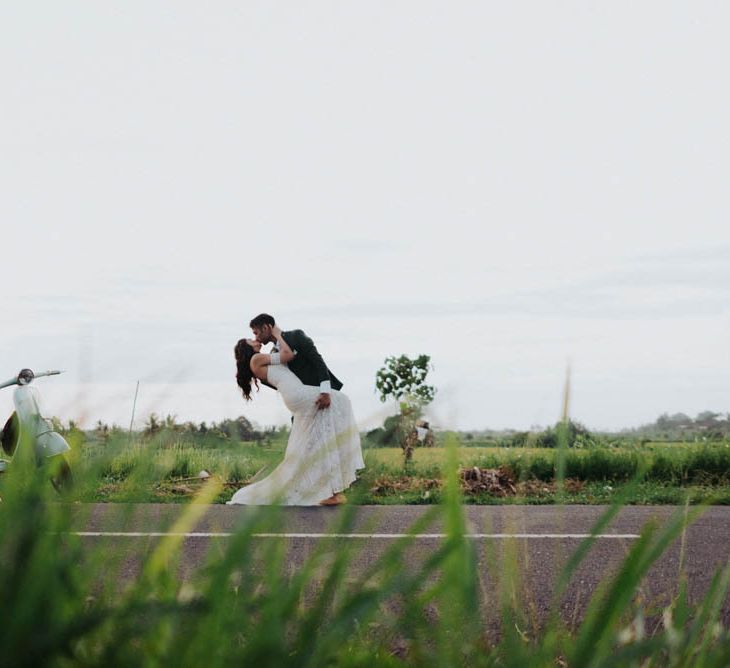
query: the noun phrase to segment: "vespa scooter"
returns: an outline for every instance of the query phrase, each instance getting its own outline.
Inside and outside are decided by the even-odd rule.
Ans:
[[[65,454],[71,450],[64,437],[54,430],[52,422],[43,416],[38,388],[31,384],[35,378],[60,374],[61,371],[48,371],[35,374],[31,369],[22,369],[16,377],[0,384],[0,389],[11,386],[17,385],[13,396],[15,411],[7,421],[0,436],[2,448],[9,457],[14,458],[18,456],[17,447],[33,447],[36,464],[40,467],[46,460],[52,460],[54,474],[50,480],[59,493],[68,489],[72,482],[72,473]],[[12,464],[12,460],[0,460],[0,473]]]

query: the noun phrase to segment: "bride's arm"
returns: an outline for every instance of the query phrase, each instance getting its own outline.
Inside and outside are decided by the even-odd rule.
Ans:
[[[295,354],[283,337],[281,329],[276,325],[272,330],[272,336],[275,338],[279,351],[280,360],[281,364],[285,364],[294,359]]]
[[[250,366],[251,370],[259,379],[266,380],[267,376],[266,368],[271,365],[275,365],[286,364],[289,360],[294,358],[294,355],[289,348],[289,356],[283,352],[270,354],[262,353],[257,353],[252,356],[250,362]]]
[[[252,356],[250,362],[250,367],[252,371],[259,379],[266,380],[267,375],[265,367],[278,364],[286,364],[294,358],[295,354],[285,340],[282,335],[281,329],[277,326],[272,329],[272,334],[276,341],[280,352],[271,354],[257,353]]]

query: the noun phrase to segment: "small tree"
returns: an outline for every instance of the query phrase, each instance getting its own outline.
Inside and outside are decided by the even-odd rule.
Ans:
[[[385,402],[390,397],[398,401],[404,398],[411,403],[416,402],[424,406],[433,401],[436,391],[434,387],[426,384],[425,381],[430,367],[430,355],[420,355],[415,359],[411,359],[404,354],[397,358],[393,356],[386,358],[385,365],[376,373],[376,388],[380,395],[381,402]]]
[[[422,413],[422,409],[434,399],[436,391],[434,386],[426,384],[426,377],[431,368],[429,355],[420,355],[414,359],[402,354],[400,357],[391,356],[385,359],[384,365],[376,374],[376,388],[382,402],[386,402],[390,397],[399,403],[398,428],[398,439],[404,451],[405,464],[410,462],[417,437],[414,441],[413,435],[416,431],[416,423]]]

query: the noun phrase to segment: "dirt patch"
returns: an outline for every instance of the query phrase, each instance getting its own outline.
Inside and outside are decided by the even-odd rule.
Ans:
[[[503,469],[481,469],[476,467],[461,469],[459,473],[462,490],[466,495],[489,494],[495,496],[517,495],[517,490],[509,470]],[[410,476],[382,476],[374,480],[369,492],[378,495],[384,495],[408,492],[425,492],[442,488],[444,481],[434,478],[422,478]]]
[[[244,482],[223,480],[220,476],[214,475],[202,479],[198,477],[178,478],[163,481],[155,485],[155,495],[159,497],[166,497],[170,495],[189,497],[194,497],[208,481],[216,480],[224,489],[237,489],[248,483],[249,481]]]
[[[422,478],[406,476],[397,477],[387,476],[380,476],[374,480],[370,490],[371,493],[379,495],[386,495],[395,493],[412,492],[424,492],[440,488],[443,482],[437,479]]]
[[[517,490],[511,472],[505,468],[487,469],[476,467],[461,469],[460,474],[462,488],[466,494],[482,494],[486,493],[493,496],[500,497],[517,495]]]
[[[550,497],[556,494],[559,485],[553,481],[547,482],[534,479],[515,483],[513,473],[507,468],[488,469],[476,467],[460,469],[459,473],[462,490],[465,496],[475,496],[488,495],[496,497],[518,496],[531,497]],[[443,487],[443,481],[435,478],[422,478],[411,476],[380,476],[374,480],[370,488],[372,494],[382,496],[407,493],[423,493]],[[564,483],[564,491],[569,494],[576,494],[584,489],[585,483],[579,480],[567,479]]]

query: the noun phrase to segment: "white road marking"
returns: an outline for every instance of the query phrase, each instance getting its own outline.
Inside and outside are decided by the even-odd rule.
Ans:
[[[250,536],[256,538],[308,538],[315,539],[336,538],[359,539],[398,539],[402,538],[427,539],[442,539],[449,536],[443,533],[418,534],[414,535],[406,534],[371,533],[255,533]],[[184,533],[166,532],[72,532],[73,535],[84,537],[173,537],[196,538],[224,538],[234,536],[232,532],[188,532]],[[463,535],[467,539],[506,539],[510,538],[527,539],[539,538],[544,539],[585,539],[591,537],[590,533],[573,534],[561,533],[545,533],[541,534],[519,533],[474,533]],[[641,537],[637,534],[599,534],[593,537],[600,539],[636,539]]]

